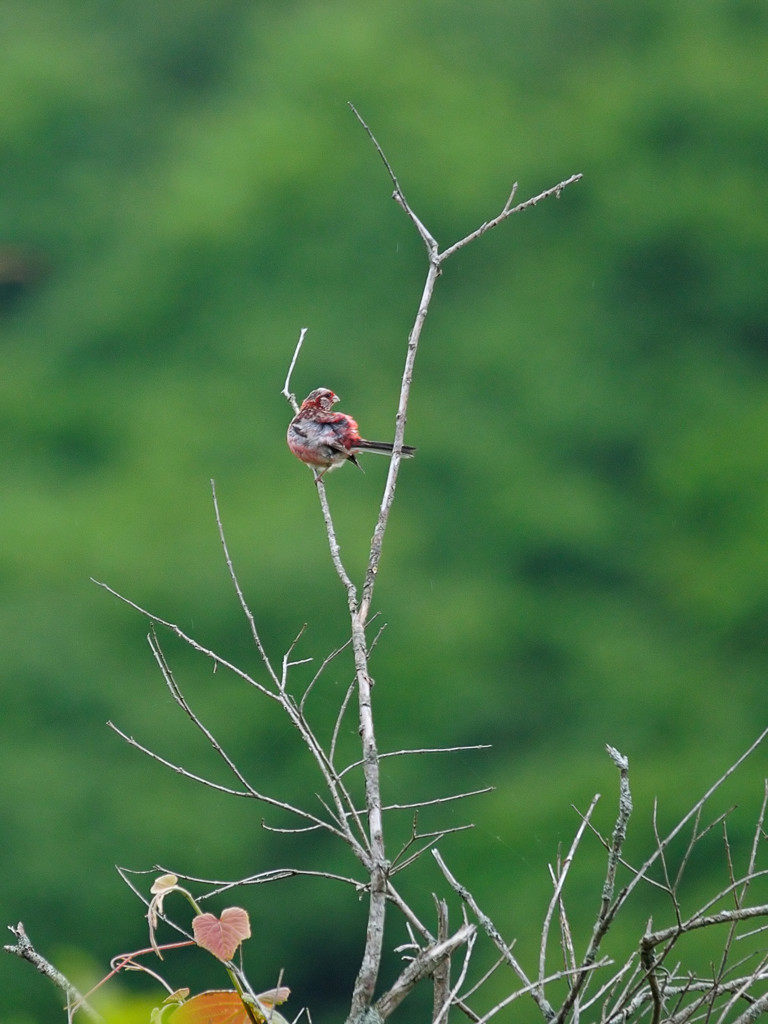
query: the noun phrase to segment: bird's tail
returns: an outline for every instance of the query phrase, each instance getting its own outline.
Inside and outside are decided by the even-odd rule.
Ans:
[[[363,451],[391,455],[394,447],[392,443],[384,442],[377,442],[360,439],[354,446],[354,451]],[[409,458],[414,456],[416,448],[408,445],[402,445],[401,455],[405,458]]]

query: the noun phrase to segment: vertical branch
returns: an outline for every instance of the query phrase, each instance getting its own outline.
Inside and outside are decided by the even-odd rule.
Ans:
[[[360,732],[368,825],[370,889],[369,910],[365,947],[361,964],[355,983],[350,1012],[350,1020],[356,1021],[372,1003],[382,955],[387,891],[388,864],[385,853],[380,782],[379,761],[374,728],[371,701],[372,680],[368,672],[368,661],[364,619],[361,612],[352,612],[352,639],[358,688]]]
[[[554,891],[545,915],[542,931],[539,956],[539,983],[542,987],[546,974],[546,964],[548,940],[551,924],[555,911],[561,904],[562,892],[573,860],[586,828],[592,816],[595,807],[599,799],[598,793],[593,798],[588,809],[581,822],[564,862],[556,873],[553,873]]]
[[[410,219],[425,244],[429,261],[429,267],[415,321],[409,336],[405,363],[402,377],[394,441],[394,448],[377,521],[372,539],[367,570],[360,605],[360,612],[363,622],[367,620],[380,559],[384,535],[394,497],[401,459],[400,453],[403,442],[414,366],[423,325],[426,318],[437,278],[440,273],[440,260],[438,243],[411,208],[395,173],[381,146],[370,128],[351,102],[351,109],[370,139],[385,166],[394,187],[393,197]]]
[[[421,333],[428,311],[437,278],[440,272],[439,264],[432,256],[417,315],[409,339],[401,387],[394,442],[394,453],[391,461],[377,521],[372,539],[368,565],[360,605],[360,613],[364,622],[369,612],[381,555],[383,540],[395,494],[395,490],[400,466],[400,452],[403,441],[414,366]]]
[[[368,651],[365,630],[380,560],[383,541],[396,489],[414,365],[422,327],[427,314],[439,270],[436,242],[410,208],[394,172],[378,142],[355,108],[349,105],[367,133],[385,165],[394,186],[394,197],[415,225],[425,243],[431,261],[414,325],[409,337],[398,408],[393,453],[372,541],[360,605],[355,609],[356,595],[352,586],[347,586],[351,613],[352,639],[358,688],[360,729],[371,857],[369,914],[364,954],[355,984],[349,1018],[355,1021],[372,1002],[382,953],[389,867],[385,853],[379,767],[371,701],[372,682],[368,669]]]
[[[450,997],[450,970],[451,966],[450,957],[438,965],[433,972],[433,1023],[442,1015],[444,1007],[448,1005]],[[437,934],[437,942],[444,942],[449,936],[448,918],[448,908],[446,900],[440,900],[433,895],[435,901],[438,921]]]
[[[315,480],[329,543],[329,549],[335,570],[347,593],[347,597],[350,613],[354,613],[357,602],[357,591],[341,559],[340,547],[336,535],[324,482],[316,473]]]
[[[613,832],[611,847],[608,852],[608,863],[602,893],[600,907],[587,950],[573,984],[557,1015],[557,1024],[561,1024],[567,1017],[576,1002],[594,964],[602,941],[606,934],[621,903],[621,898],[614,900],[616,876],[627,831],[627,827],[633,808],[629,779],[629,759],[608,744],[606,750],[620,773],[619,809]]]

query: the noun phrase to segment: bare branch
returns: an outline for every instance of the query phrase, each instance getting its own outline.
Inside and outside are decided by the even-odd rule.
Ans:
[[[299,710],[303,713],[305,704],[312,690],[329,664],[345,650],[350,646],[351,639],[347,639],[344,643],[329,653],[325,658],[310,682],[307,686],[299,702]],[[332,754],[329,759],[333,760]],[[344,774],[341,772],[340,777]]]
[[[399,893],[392,882],[391,878],[387,878],[387,898],[390,903],[398,909],[407,923],[418,932],[426,943],[430,944],[436,942],[435,938],[427,927],[418,917],[414,910],[404,899]]]
[[[403,371],[396,423],[393,452],[378,516],[371,543],[368,565],[360,603],[359,612],[362,622],[366,623],[370,609],[376,577],[380,561],[384,536],[394,498],[401,460],[400,455],[404,438],[410,390],[421,332],[426,318],[439,271],[439,266],[431,256],[430,262],[419,306],[413,326],[409,335],[405,364]]]
[[[225,763],[227,767],[247,791],[247,795],[258,796],[245,777],[219,743],[211,731],[193,711],[180,689],[166,660],[160,645],[153,625],[150,633],[147,638],[153,654],[173,699],[199,731],[203,734],[208,743]],[[211,788],[219,788],[214,783]]]
[[[395,427],[394,448],[371,544],[361,599],[357,603],[357,591],[343,565],[323,481],[316,473],[316,482],[334,567],[346,590],[351,617],[351,632],[356,678],[368,831],[369,866],[371,875],[369,916],[365,948],[352,999],[350,1019],[356,1021],[371,1004],[381,957],[389,865],[386,861],[382,817],[384,810],[409,809],[458,799],[463,795],[412,804],[382,806],[379,778],[379,757],[376,744],[371,703],[371,680],[368,668],[369,651],[365,635],[389,514],[394,498],[402,450],[410,389],[420,336],[443,260],[514,212],[519,212],[551,194],[559,194],[570,180],[513,208],[514,189],[499,216],[439,255],[437,242],[409,205],[392,166],[371,130],[354,106],[349,105],[386,167],[394,187],[396,200],[414,225],[427,249],[429,266],[415,321],[409,336]],[[335,752],[340,725],[346,706],[344,701],[333,734],[330,757],[324,760],[330,770]],[[301,338],[291,364],[283,393],[288,397],[290,376],[298,356]],[[338,785],[342,772],[333,779]]]
[[[633,810],[633,805],[629,781],[629,763],[627,758],[622,755],[608,744],[606,748],[620,773],[619,811],[614,828],[612,846],[609,853],[608,868],[603,893],[603,904],[605,909],[614,895],[616,874],[624,842],[626,838],[627,826]]]
[[[473,933],[468,939],[461,970],[458,978],[455,984],[446,997],[442,1006],[434,1020],[434,1024],[439,1024],[442,1020],[446,1019],[451,1006],[457,1000],[458,994],[466,978],[468,971],[477,935]]]
[[[331,821],[337,823],[330,825],[332,832],[345,840],[364,862],[366,857],[365,852],[353,837],[346,820],[350,816],[357,824],[360,832],[364,834],[350,796],[328,762],[320,744],[281,683],[281,704],[297,728],[323,774],[336,806],[335,814],[327,808]],[[203,734],[212,748],[225,762],[227,766],[245,787],[251,796],[264,801],[264,796],[256,792],[210,731],[195,714],[182,694],[165,659],[154,632],[149,637],[151,648],[170,691],[174,699]],[[309,816],[312,823],[310,829],[320,827],[315,816]],[[347,813],[343,801],[351,809]],[[182,770],[182,774],[190,774]]]
[[[582,964],[556,1017],[558,1024],[565,1020],[572,1007],[576,1004],[581,991],[589,976],[588,972],[596,961],[601,942],[608,930],[617,908],[621,901],[621,897],[614,902],[616,872],[621,859],[621,853],[626,836],[628,822],[632,812],[632,800],[629,782],[629,760],[612,746],[606,745],[607,752],[620,772],[619,809],[614,828],[611,846],[608,852],[608,860],[600,907],[587,950],[582,960]]]
[[[412,755],[451,753],[478,750],[492,749],[492,744],[473,744],[448,747],[432,748],[408,748],[395,751],[384,752],[379,754],[379,760],[392,757],[398,757]],[[342,777],[351,770],[362,766],[362,761],[358,760],[347,765],[340,773]],[[490,787],[491,790],[495,787]]]
[[[349,795],[303,715],[290,696],[280,686],[276,692],[261,684],[239,668],[200,644],[177,626],[148,611],[103,583],[93,580],[101,587],[148,618],[152,622],[167,628],[193,649],[226,668],[283,707],[298,730],[319,767],[336,806],[335,825],[282,801],[274,800],[252,788],[223,753],[208,731],[191,713],[180,695],[178,699],[182,706],[247,788],[247,794],[220,786],[202,778],[170,762],[128,737],[110,723],[111,727],[130,744],[176,772],[210,787],[237,795],[250,795],[268,804],[290,810],[343,838],[363,864],[368,862],[368,853],[353,835],[347,823],[347,817],[359,823],[359,818]],[[172,678],[167,668],[166,683]]]
[[[433,832],[414,835],[406,842],[398,853],[392,860],[390,870],[390,877],[402,871],[429,850],[435,847],[444,837],[448,835],[473,829],[474,825],[469,824],[448,827]],[[401,860],[407,850],[418,842],[422,843],[415,852],[405,860]]]
[[[314,825],[295,827],[281,827],[269,825],[263,818],[261,824],[262,829],[267,832],[278,834],[294,835],[317,831],[320,826]],[[323,806],[327,809],[327,805],[323,802]]]
[[[420,809],[425,807],[452,802],[470,797],[481,795],[494,791],[495,787],[492,786],[479,789],[437,798],[421,800],[410,803],[396,804],[389,804],[382,807],[382,811],[407,810]]]
[[[582,173],[577,173],[538,194],[514,206],[511,205],[517,190],[517,183],[515,183],[508,199],[499,215],[455,243],[439,254],[438,260],[442,263],[457,251],[475,240],[504,221],[509,217],[535,206],[541,201],[554,195],[558,198],[566,187],[579,181],[583,177]]]
[[[754,1003],[734,1020],[732,1024],[751,1024],[768,1010],[768,993],[765,993],[757,999]]]
[[[82,1011],[88,1019],[99,1024],[103,1024],[103,1018],[84,998],[77,988],[56,968],[35,949],[25,930],[23,923],[19,922],[16,926],[8,926],[9,930],[17,940],[15,945],[5,945],[4,950],[28,962],[44,975],[58,988],[65,994],[68,1008],[76,1008]]]
[[[238,790],[199,776],[183,767],[172,762],[139,742],[131,736],[125,733],[111,721],[107,721],[107,726],[111,729],[129,745],[151,759],[156,761],[172,771],[192,781],[225,794],[238,797],[255,798],[271,804],[271,799],[250,789]]]
[[[699,812],[704,805],[725,782],[761,745],[768,736],[768,729],[766,727],[737,760],[728,767],[695,804],[678,822],[661,843],[662,850],[666,848],[680,832]],[[628,897],[637,885],[647,877],[647,872],[660,856],[660,852],[658,848],[640,868],[634,870],[634,877],[620,895],[621,903],[625,902]]]
[[[768,916],[768,903],[751,907],[743,907],[733,910],[725,910],[713,915],[702,916],[698,913],[683,923],[653,932],[647,932],[643,937],[642,943],[643,947],[652,948],[683,933],[718,924],[747,920],[755,917]]]
[[[633,950],[628,960],[588,999],[580,1001],[580,1009],[582,1013],[596,1004],[603,1001],[605,997],[616,990],[620,984],[625,983],[621,995],[615,998],[615,1004],[619,1006],[624,1004],[634,981],[639,973],[639,969],[637,964],[638,956],[637,952]],[[629,979],[624,983],[625,975],[631,971],[633,972]]]
[[[768,778],[764,782],[763,799],[754,832],[752,845],[749,859],[745,884],[739,898],[740,903],[744,901],[749,885],[749,879],[754,876],[755,872],[758,849],[760,845],[765,839],[764,824],[768,807]]]
[[[599,799],[598,793],[593,798],[587,811],[583,818],[574,838],[565,860],[557,873],[554,891],[545,915],[542,930],[539,958],[539,979],[542,984],[546,973],[546,954],[550,927],[555,908],[559,905],[562,892],[568,873],[576,852]]]
[[[466,1005],[466,1001],[482,989],[486,982],[495,974],[499,967],[505,963],[504,958],[498,957],[494,962],[462,995],[461,1000],[457,1000],[456,1005],[460,1007],[464,1013],[472,1019],[476,1021],[480,1019],[479,1015],[470,1010]]]
[[[486,933],[497,948],[505,962],[510,966],[525,987],[524,991],[529,992],[547,1022],[555,1020],[556,1013],[543,994],[540,981],[531,982],[521,965],[512,952],[511,946],[505,942],[490,918],[483,912],[470,892],[456,880],[447,867],[439,852],[434,849],[433,854],[445,878],[454,890],[473,912]]]
[[[431,975],[439,963],[450,956],[458,947],[473,940],[476,929],[474,925],[465,923],[454,935],[425,949],[411,961],[394,984],[376,1003],[374,1008],[382,1020],[386,1020],[419,981]]]
[[[341,559],[340,546],[338,542],[325,488],[325,483],[321,476],[315,470],[315,481],[326,529],[332,561],[337,574],[347,593],[348,606],[352,612],[357,604],[357,591],[346,570]]]
[[[176,871],[172,872],[181,880],[215,887],[196,898],[201,902],[241,886],[261,885],[292,878],[309,877],[339,882],[351,886],[359,893],[365,891],[367,884],[350,876],[346,876],[327,871],[311,870],[289,867],[275,868],[236,880],[218,880],[184,874]],[[168,870],[158,865],[153,872],[168,873]]]
[[[437,964],[432,974],[433,986],[433,1010],[432,1019],[435,1024],[444,1010],[442,1008],[450,1004],[450,973],[451,963],[450,956],[446,958]],[[433,892],[433,900],[435,904],[438,924],[437,929],[437,938],[439,944],[449,938],[449,918],[447,901],[439,899]]]
[[[355,690],[356,681],[354,679],[348,687],[346,692],[340,704],[339,711],[335,723],[329,749],[329,760],[332,764],[335,760],[338,740],[343,720],[350,703]],[[350,768],[346,768],[339,773],[340,780]],[[358,767],[362,765],[362,762],[355,762]]]
[[[394,450],[370,549],[368,565],[359,610],[364,623],[368,616],[386,528],[395,492],[405,428],[410,390],[419,340],[442,264],[456,252],[513,214],[523,211],[552,195],[558,196],[569,185],[579,180],[583,175],[576,174],[516,206],[511,206],[516,191],[514,187],[500,214],[440,253],[438,243],[407,202],[403,190],[387,157],[371,130],[351,102],[350,107],[369,137],[383,162],[395,188],[394,197],[414,225],[427,249],[429,264],[421,298],[415,320],[409,336],[405,365],[403,370],[394,441]]]
[[[386,859],[382,813],[379,762],[374,727],[371,697],[372,682],[368,672],[365,618],[359,611],[352,610],[351,617],[352,638],[358,693],[358,706],[368,827],[370,886],[369,911],[364,952],[354,987],[349,1018],[356,1020],[372,1002],[382,955],[387,893],[387,876],[389,865]]]
[[[332,824],[310,813],[287,802],[271,797],[256,790],[247,783],[245,790],[236,790],[200,776],[170,761],[126,734],[109,720],[106,724],[127,743],[145,755],[185,778],[202,785],[228,795],[255,799],[265,804],[286,811],[313,823],[311,829],[320,828],[328,831],[349,843],[349,833],[341,831]]]
[[[541,982],[537,981],[529,983],[514,991],[481,1017],[478,1018],[478,1024],[487,1024],[494,1016],[513,1002],[525,995],[529,994],[536,999],[535,991],[539,988]],[[593,972],[611,962],[607,958],[592,964],[588,969],[581,966],[573,970],[563,970],[550,975],[544,979],[544,985],[569,978],[584,971]]]

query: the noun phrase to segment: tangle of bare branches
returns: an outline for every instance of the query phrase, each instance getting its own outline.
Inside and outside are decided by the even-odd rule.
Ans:
[[[326,655],[309,684],[297,688],[293,670],[307,661],[299,656],[302,630],[278,661],[269,652],[236,571],[215,486],[211,481],[215,520],[229,577],[260,662],[258,673],[248,673],[168,620],[144,608],[104,583],[97,584],[149,621],[149,647],[170,696],[223,766],[229,785],[207,777],[167,757],[109,723],[126,743],[161,765],[224,796],[255,800],[270,817],[262,827],[283,836],[319,830],[352,852],[356,867],[348,874],[280,865],[233,880],[195,878],[161,868],[151,869],[206,888],[202,900],[239,887],[269,884],[301,876],[340,883],[368,902],[367,926],[347,1017],[348,1024],[381,1024],[425,978],[432,980],[432,1024],[444,1024],[453,1009],[477,1023],[491,1021],[519,999],[529,1000],[547,1024],[589,1021],[610,1024],[629,1022],[747,1024],[768,1009],[768,955],[757,947],[735,957],[739,942],[759,947],[760,922],[768,916],[768,904],[749,901],[754,881],[767,872],[758,864],[768,797],[767,786],[746,864],[739,872],[723,814],[706,823],[707,801],[766,738],[767,729],[664,836],[654,815],[655,846],[641,865],[633,866],[625,855],[625,843],[634,813],[628,759],[610,745],[607,752],[618,773],[618,803],[612,834],[603,838],[592,824],[598,795],[580,817],[571,845],[548,866],[553,891],[542,912],[539,948],[531,954],[532,970],[465,884],[457,879],[437,846],[445,836],[471,828],[471,822],[421,830],[419,812],[483,795],[488,787],[383,802],[379,769],[384,758],[421,758],[484,749],[484,745],[379,751],[369,659],[378,637],[371,610],[391,508],[395,500],[409,403],[422,331],[444,261],[510,219],[563,192],[582,177],[576,173],[518,203],[516,182],[498,214],[443,249],[410,204],[397,174],[369,125],[351,108],[390,176],[394,199],[422,240],[426,254],[425,279],[406,344],[395,423],[393,451],[362,578],[356,582],[344,563],[324,480],[318,477],[316,486],[332,566],[342,586],[349,613],[349,637]],[[279,799],[255,784],[225,744],[193,709],[160,642],[168,633],[250,689],[254,698],[277,706],[310,756],[316,775],[306,783],[307,804]],[[717,834],[721,828],[728,883],[693,912],[683,913],[679,892],[694,850]],[[448,899],[435,895],[436,925],[433,930],[398,885],[407,871],[430,851],[439,869],[438,878],[461,909],[461,926],[450,929]],[[621,957],[605,952],[605,940],[629,900],[640,898],[644,885],[668,899],[670,920],[656,926],[651,920]],[[329,666],[345,650],[351,651],[355,673],[341,698],[330,738],[320,734],[311,713],[313,688]],[[586,924],[570,908],[569,884],[573,866],[587,841],[601,843],[605,854],[605,873],[596,882],[593,915]],[[388,914],[396,912],[409,936],[406,965],[378,993]],[[691,933],[721,929],[725,937],[709,978],[685,968],[685,943]],[[5,947],[41,970],[94,1020],[98,1018],[66,980],[37,953],[18,924],[15,946]],[[352,714],[357,695],[355,725],[360,744],[352,760],[343,760],[338,740],[343,724]],[[389,853],[390,823],[402,811],[411,817],[411,832],[394,855]],[[290,384],[308,333],[302,329],[287,371],[282,392],[295,412],[298,406]],[[120,868],[121,876],[148,908],[152,905],[137,880],[143,875]],[[688,826],[691,836],[683,855],[673,864],[669,845]],[[495,985],[506,970],[510,979],[505,995],[493,1002],[485,995],[492,977]],[[493,960],[490,969],[475,969],[477,951],[486,947]]]

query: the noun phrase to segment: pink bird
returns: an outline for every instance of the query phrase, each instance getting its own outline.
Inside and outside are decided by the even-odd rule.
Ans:
[[[393,443],[368,441],[360,436],[357,423],[352,417],[340,412],[333,412],[332,408],[339,400],[334,392],[326,388],[317,388],[308,395],[288,427],[287,442],[290,449],[297,458],[314,468],[321,471],[317,479],[321,479],[324,474],[348,461],[361,468],[356,458],[356,453],[369,452],[391,455],[393,451]],[[403,444],[401,453],[403,457],[412,457],[416,449]]]

